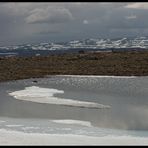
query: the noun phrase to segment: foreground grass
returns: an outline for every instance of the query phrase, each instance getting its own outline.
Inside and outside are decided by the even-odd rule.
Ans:
[[[0,58],[0,81],[4,81],[21,79],[32,78],[44,77],[46,75],[102,75],[133,76],[148,76],[148,52],[118,52],[114,53],[97,53],[71,54],[55,55],[51,55],[44,57],[14,57]]]

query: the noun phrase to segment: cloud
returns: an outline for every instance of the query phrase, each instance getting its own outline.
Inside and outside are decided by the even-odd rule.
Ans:
[[[21,16],[28,13],[31,8],[32,10],[32,5],[29,3],[2,3],[4,4],[0,4],[0,9],[8,15],[12,16],[13,15],[17,16]]]
[[[88,24],[89,23],[88,20],[83,20],[83,24]]]
[[[42,35],[56,34],[58,34],[62,32],[62,30],[60,30],[56,28],[57,29],[53,28],[43,28],[45,29],[41,29],[35,32],[35,34]]]
[[[143,3],[145,2],[141,3],[134,3],[128,4],[124,7],[126,8],[139,9],[147,9],[148,11],[148,2]]]
[[[67,22],[73,20],[73,17],[69,10],[64,8],[55,8],[57,9],[50,7],[45,8],[47,9],[38,9],[40,8],[35,9],[29,13],[31,14],[26,18],[26,22],[29,23],[54,23],[52,24],[57,23],[62,23]]]
[[[9,44],[13,42],[32,42],[48,40],[53,40],[58,41],[64,40],[64,41],[73,39],[89,37],[95,37],[93,38],[101,37],[105,37],[105,38],[109,36],[114,37],[122,35],[126,36],[145,33],[145,30],[148,29],[148,22],[147,17],[148,3],[95,3],[48,3],[42,2],[44,3],[4,3],[0,4],[0,31],[2,35],[0,38],[0,44],[5,44],[3,43]]]
[[[126,19],[136,19],[138,17],[135,15],[129,15],[131,16],[126,16]]]

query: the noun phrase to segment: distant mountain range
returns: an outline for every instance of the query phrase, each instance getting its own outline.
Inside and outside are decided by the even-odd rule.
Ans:
[[[0,56],[2,56],[6,53],[8,56],[10,51],[10,55],[13,55],[22,53],[22,55],[24,54],[28,55],[26,54],[33,53],[30,55],[46,53],[45,54],[45,55],[48,53],[55,52],[53,51],[59,52],[63,51],[68,52],[75,52],[79,50],[98,50],[102,51],[107,50],[140,50],[142,49],[147,50],[148,48],[148,37],[137,37],[133,38],[128,38],[110,39],[92,39],[94,38],[89,39],[79,40],[75,40],[67,42],[55,43],[51,42],[47,43],[31,44],[27,44],[14,46],[0,46]],[[51,52],[48,52],[49,51]]]

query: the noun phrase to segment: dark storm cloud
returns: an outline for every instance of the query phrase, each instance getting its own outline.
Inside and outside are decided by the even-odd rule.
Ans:
[[[27,42],[53,41],[64,41],[74,39],[87,38],[91,37],[98,38],[102,38],[111,37],[111,38],[123,36],[144,35],[147,33],[148,27],[148,15],[147,17],[148,9],[148,3],[0,3],[0,34],[1,32],[0,40],[0,44],[15,44]]]

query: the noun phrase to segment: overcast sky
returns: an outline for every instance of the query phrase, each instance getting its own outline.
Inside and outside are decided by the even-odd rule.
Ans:
[[[140,36],[144,36],[148,34],[148,3],[100,3],[75,3],[56,3],[24,3],[0,3],[0,45],[12,45],[26,43],[31,43],[48,42],[52,41],[57,42],[73,40],[77,39],[92,38],[114,38],[121,37]]]

